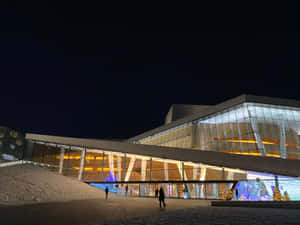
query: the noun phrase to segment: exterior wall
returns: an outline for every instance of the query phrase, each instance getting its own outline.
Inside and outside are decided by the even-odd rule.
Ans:
[[[174,147],[187,148],[191,148],[192,146],[192,133],[193,129],[192,128],[192,124],[190,123],[170,130],[170,131],[155,135],[148,138],[140,141],[141,144],[154,145],[163,146]]]
[[[244,103],[228,109],[197,120],[188,123],[139,140],[141,144],[155,145],[196,149],[200,150],[215,151],[238,154],[287,158],[292,159],[300,159],[300,145],[299,141],[300,127],[300,108],[295,108],[282,106],[282,107],[270,105],[254,103]]]
[[[62,174],[70,177],[79,178],[80,164],[82,155],[82,151],[86,151],[84,167],[84,171],[82,179],[86,181],[100,182],[107,181],[180,181],[184,180],[188,181],[215,180],[221,180],[232,179],[227,176],[227,172],[226,170],[223,177],[222,168],[215,169],[211,168],[204,168],[207,166],[198,164],[188,163],[173,160],[154,158],[150,161],[150,157],[135,155],[128,155],[123,153],[119,153],[99,150],[97,149],[79,149],[75,147],[64,146],[64,152],[63,161],[61,161],[61,147],[57,146],[54,144],[47,144],[33,143],[33,161],[49,165],[48,168],[56,172],[61,170]],[[190,191],[194,190],[195,186],[190,186]],[[63,166],[60,170],[60,163],[63,162]],[[246,178],[246,173],[242,173],[245,180]]]
[[[181,177],[177,164],[172,163],[168,163],[168,172],[169,180],[182,180]]]
[[[76,178],[78,177],[79,168],[80,164],[80,160],[81,152],[79,151],[74,150],[70,149],[66,149],[65,151],[64,160],[64,167],[62,173],[64,175]],[[50,164],[52,163],[48,163],[47,160],[44,160],[44,163]],[[59,154],[57,158],[60,159],[60,155]]]
[[[57,167],[58,167],[59,163],[60,151],[58,148],[50,146],[48,146],[40,144],[34,144],[33,147],[33,152],[32,161],[40,163],[44,163],[53,165]],[[57,168],[48,168],[52,170],[57,170]]]
[[[196,121],[191,122],[140,140],[139,142],[143,144],[185,148],[191,148],[197,150],[217,151],[235,154],[242,154],[259,156],[265,154],[265,156],[296,159],[300,159],[299,145],[300,123],[300,110],[296,108],[282,107],[252,103],[245,103],[221,112],[216,113]],[[182,168],[182,162],[173,160],[152,158],[152,164],[149,157],[134,155],[126,155],[123,153],[115,153],[99,150],[92,152],[87,149],[84,171],[84,179],[95,181],[159,181],[172,180],[176,181],[185,180],[221,180],[230,179],[239,180],[247,178],[245,172],[230,172],[221,168],[212,167],[196,164],[188,163],[184,163],[184,174]],[[60,151],[62,150],[55,145],[33,144],[33,161],[54,165],[53,170],[58,170],[60,159]],[[77,149],[67,147],[65,150],[62,173],[67,176],[78,177],[80,166],[81,151]],[[196,187],[190,186],[191,191]]]

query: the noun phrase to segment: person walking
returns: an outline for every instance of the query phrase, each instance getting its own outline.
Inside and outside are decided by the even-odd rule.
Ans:
[[[159,204],[161,209],[161,205],[163,202],[164,209],[166,207],[165,200],[165,195],[164,191],[162,187],[160,187],[159,194]]]
[[[106,186],[105,190],[106,200],[108,199],[108,194],[109,190],[107,186]]]
[[[125,188],[125,195],[127,198],[128,189],[128,185],[126,185]]]
[[[157,187],[155,190],[155,198],[159,197],[158,196],[159,191]]]

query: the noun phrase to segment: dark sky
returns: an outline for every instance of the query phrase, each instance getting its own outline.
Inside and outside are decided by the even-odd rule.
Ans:
[[[15,4],[1,9],[0,14],[1,25],[0,32],[0,99],[1,103],[0,118],[0,126],[7,126],[23,132],[30,132],[66,136],[97,138],[126,138],[161,125],[171,104],[215,104],[244,93],[285,98],[300,99],[299,85],[300,77],[299,65],[300,55],[300,33],[224,32],[206,32],[199,27],[173,24],[143,23],[138,20],[110,22],[104,21],[99,11],[92,6],[78,5],[54,5],[41,0],[38,5]]]

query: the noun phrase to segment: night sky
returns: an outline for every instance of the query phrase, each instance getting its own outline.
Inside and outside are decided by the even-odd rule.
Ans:
[[[39,5],[25,5],[21,3],[0,9],[1,28],[0,33],[0,99],[1,103],[0,118],[0,126],[6,126],[22,132],[29,132],[65,136],[81,137],[85,138],[122,139],[136,135],[163,124],[165,116],[171,104],[216,104],[228,99],[245,93],[249,94],[296,99],[300,100],[300,73],[299,69],[300,51],[300,33],[225,32],[203,32],[200,27],[188,26],[143,24],[138,21],[109,22],[102,20],[99,12],[93,6],[71,5],[52,5],[46,1],[40,1]]]

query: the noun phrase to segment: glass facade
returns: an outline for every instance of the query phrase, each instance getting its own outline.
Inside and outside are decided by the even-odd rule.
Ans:
[[[234,170],[227,168],[205,165],[158,158],[152,158],[144,156],[113,152],[94,149],[86,149],[86,153],[83,168],[83,175],[82,180],[86,181],[101,182],[114,182],[143,181],[194,181],[207,180],[237,180],[246,179],[246,172],[239,170]],[[82,154],[82,150],[72,147],[64,148],[49,144],[34,143],[32,161],[48,167],[51,171],[61,171],[62,175],[70,176],[75,178],[79,177]],[[195,187],[190,187],[191,191]],[[63,150],[63,155],[61,154]]]
[[[137,141],[142,144],[167,146],[171,147],[190,148],[201,150],[215,151],[235,154],[239,154],[261,156],[277,157],[293,159],[300,159],[299,145],[300,123],[300,109],[291,107],[280,106],[255,103],[244,103],[228,109],[205,117],[156,134]]]
[[[141,140],[140,141],[141,144],[156,145],[171,147],[190,148],[192,148],[192,141],[193,127],[192,123],[188,123],[166,131],[154,135],[150,137],[145,138]]]
[[[151,183],[97,183],[88,183],[93,186],[104,190],[107,186],[109,188],[109,192],[114,193],[120,196],[139,197],[155,197],[155,190],[163,187],[166,197],[171,198],[197,199],[224,199],[226,195],[235,182],[184,182],[177,182],[167,183],[169,182],[159,183],[155,182]],[[128,192],[126,192],[126,185],[128,188]]]

